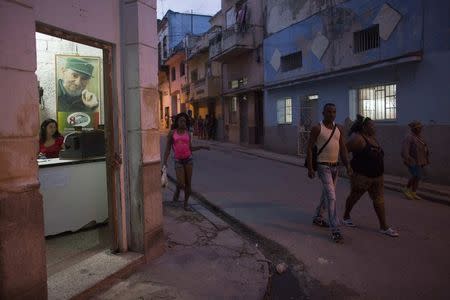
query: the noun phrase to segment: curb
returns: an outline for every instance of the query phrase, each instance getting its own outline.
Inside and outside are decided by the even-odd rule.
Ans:
[[[270,248],[277,249],[286,257],[286,263],[293,265],[295,264],[303,266],[303,263],[293,256],[288,249],[273,240],[269,239],[252,228],[226,212],[218,206],[213,203],[207,199],[201,194],[193,190],[191,192],[191,196],[194,196],[205,208],[209,210],[219,218],[228,224],[232,229],[236,229],[247,238],[253,241],[251,242],[256,242],[258,249],[262,252],[263,248],[258,248],[258,244],[260,244]],[[168,179],[172,182],[176,184],[176,179],[172,176],[168,174]],[[264,252],[263,254],[267,256]]]

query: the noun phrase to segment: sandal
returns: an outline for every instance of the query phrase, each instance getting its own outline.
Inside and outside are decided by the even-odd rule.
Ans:
[[[345,226],[352,227],[356,227],[356,226],[349,217],[348,219],[343,219],[343,223]]]
[[[343,238],[342,234],[338,231],[334,232],[332,232],[331,235],[332,240],[336,243],[343,243]]]
[[[312,222],[313,225],[318,225],[316,226],[328,228],[329,226],[329,225],[325,220],[318,218],[314,218]]]
[[[398,237],[399,235],[399,233],[393,229],[391,228],[389,228],[385,230],[380,230],[380,233],[387,235],[391,237]]]

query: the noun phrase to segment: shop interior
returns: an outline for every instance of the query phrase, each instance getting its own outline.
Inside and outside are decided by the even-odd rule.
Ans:
[[[68,297],[67,291],[61,291],[61,278],[69,277],[66,271],[83,274],[83,270],[89,273],[81,264],[100,253],[111,253],[112,238],[113,234],[108,219],[107,169],[105,159],[106,148],[104,128],[105,124],[104,82],[103,69],[104,71],[103,50],[57,37],[36,32],[37,68],[36,73],[39,91],[39,115],[40,125],[38,162],[39,170],[40,191],[43,199],[49,298]]]

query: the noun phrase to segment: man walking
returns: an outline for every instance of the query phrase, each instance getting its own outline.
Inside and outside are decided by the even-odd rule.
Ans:
[[[347,174],[351,177],[352,171],[349,163],[347,149],[346,149],[342,126],[335,124],[336,112],[336,107],[333,103],[328,103],[324,106],[323,113],[323,121],[311,129],[306,160],[309,178],[314,178],[316,170],[319,178],[321,180],[323,187],[320,203],[316,210],[313,220],[313,224],[323,227],[330,227],[332,240],[336,242],[342,242],[343,238],[338,227],[339,223],[336,210],[336,181],[338,174],[338,161],[339,155],[347,170]],[[323,218],[323,214],[326,208],[328,211],[328,224]]]

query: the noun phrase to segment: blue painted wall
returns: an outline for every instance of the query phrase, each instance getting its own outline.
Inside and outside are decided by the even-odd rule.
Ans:
[[[211,25],[210,25],[209,21],[211,17],[210,16],[196,15],[187,14],[169,11],[167,17],[168,17],[169,33],[169,49],[171,49],[178,45],[184,38],[186,34],[191,33],[192,28],[193,34],[198,35],[202,34],[209,30]],[[191,23],[194,25],[191,27]]]
[[[269,84],[339,70],[381,61],[419,51],[423,49],[423,9],[421,0],[392,0],[388,1],[382,0],[371,0],[367,1],[353,0],[331,8],[293,25],[268,37],[264,42],[265,84]],[[387,41],[380,39],[380,47],[358,54],[353,54],[353,32],[359,30],[370,27],[384,3],[388,4],[402,15],[400,21]],[[287,72],[282,72],[274,69],[270,63],[272,57],[277,48],[283,56],[298,51],[302,51],[303,59],[303,67]],[[326,37],[330,43],[326,51],[321,59],[317,58],[311,50],[312,41],[319,33]]]

